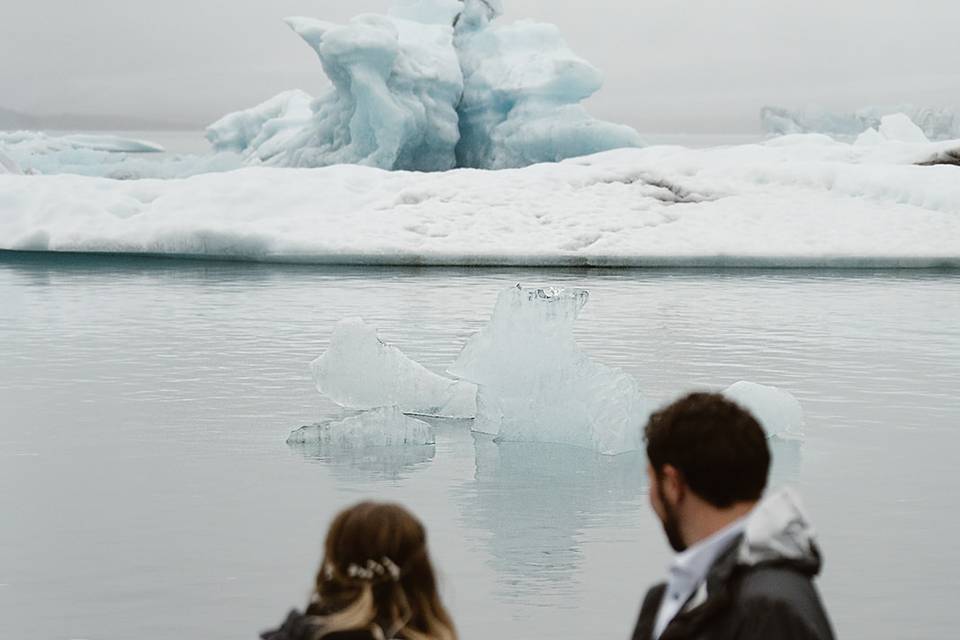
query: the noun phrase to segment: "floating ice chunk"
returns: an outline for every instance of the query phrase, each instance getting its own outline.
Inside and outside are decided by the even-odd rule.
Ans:
[[[157,153],[164,152],[165,148],[158,144],[148,141],[104,134],[69,134],[59,139],[77,148],[82,148],[101,151],[132,153]]]
[[[783,135],[805,133],[823,133],[835,136],[852,138],[872,128],[879,130],[884,116],[904,113],[930,140],[943,140],[960,139],[960,112],[947,108],[926,108],[909,105],[868,106],[855,112],[842,113],[832,112],[817,108],[794,110],[768,106],[761,109],[761,118],[764,129],[770,134]]]
[[[305,426],[292,432],[287,440],[287,444],[317,444],[330,447],[349,448],[431,445],[435,443],[435,438],[432,428],[426,422],[407,416],[397,406],[378,408],[340,420]]]
[[[449,379],[434,373],[407,357],[398,349],[385,343],[379,338],[375,329],[367,325],[360,319],[346,319],[336,325],[328,350],[311,364],[314,379],[318,390],[340,405],[351,409],[368,409],[395,404],[406,413],[457,418],[472,418],[476,413],[476,388],[473,384]]]
[[[593,94],[602,86],[602,76],[596,68],[570,50],[555,25],[523,21],[507,26],[489,26],[459,29],[457,43],[464,75],[464,93],[459,109],[461,139],[457,149],[458,166],[493,169],[519,167],[540,162],[552,162],[616,148],[642,146],[642,140],[632,128],[593,119],[579,103]]]
[[[241,157],[232,153],[220,153],[200,156],[188,155],[153,158],[142,156],[163,151],[163,147],[151,142],[108,135],[83,134],[56,136],[30,131],[0,133],[0,151],[8,156],[23,172],[45,174],[73,174],[120,179],[155,178],[180,178],[198,174],[230,170],[242,167]]]
[[[741,381],[732,385],[721,393],[752,413],[764,428],[769,436],[782,436],[799,438],[803,436],[804,416],[800,402],[791,393],[778,388],[745,381]]]
[[[156,153],[165,151],[164,146],[148,141],[106,134],[72,134],[57,136],[35,131],[17,131],[13,132],[0,132],[0,147],[15,150],[19,153],[47,153],[77,149],[115,153]]]
[[[479,385],[475,430],[497,435],[499,441],[548,442],[578,446],[613,455],[637,449],[641,446],[642,428],[651,410],[634,378],[618,370],[593,362],[576,344],[572,331],[577,315],[588,299],[588,292],[580,289],[548,289],[524,288],[517,286],[500,293],[490,322],[469,340],[449,373]]]
[[[922,144],[928,144],[930,141],[924,133],[906,114],[900,113],[882,116],[879,132],[886,140],[900,142]]]

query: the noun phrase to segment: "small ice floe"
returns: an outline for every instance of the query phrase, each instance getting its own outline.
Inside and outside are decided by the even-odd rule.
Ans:
[[[453,375],[479,385],[475,430],[496,435],[498,441],[544,442],[573,445],[612,455],[639,449],[642,443],[642,428],[650,413],[650,407],[642,394],[636,379],[620,370],[593,361],[576,343],[573,336],[574,322],[588,299],[588,291],[579,289],[527,288],[519,285],[501,292],[489,323],[469,340],[449,372]]]
[[[399,349],[382,341],[375,330],[359,318],[343,320],[336,325],[327,351],[311,363],[311,367],[317,390],[344,408],[364,410],[387,406],[397,406],[403,413],[452,418],[472,418],[476,413],[476,386],[470,383],[447,378],[430,371],[425,367],[404,355]]]
[[[339,420],[334,420],[302,427],[292,432],[287,440],[287,444],[316,445],[335,448],[354,449],[373,447],[416,446],[431,445],[436,442],[432,427],[425,422],[406,415],[396,406],[378,408]]]
[[[722,392],[724,396],[751,412],[770,437],[797,439],[803,438],[804,414],[800,403],[791,393],[779,388],[740,380]]]

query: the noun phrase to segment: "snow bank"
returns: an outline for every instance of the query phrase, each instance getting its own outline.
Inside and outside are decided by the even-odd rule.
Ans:
[[[288,444],[306,444],[340,448],[354,448],[431,445],[436,443],[432,428],[425,422],[405,415],[398,407],[382,407],[340,420],[302,427],[291,433],[287,441]]]
[[[765,430],[769,436],[801,438],[803,434],[804,416],[802,408],[798,400],[787,391],[777,388],[744,381],[740,381],[732,385],[721,393],[728,398],[751,412]]]
[[[474,385],[449,379],[431,372],[421,365],[405,356],[400,350],[383,342],[374,329],[359,319],[346,319],[335,326],[329,349],[311,364],[314,380],[319,391],[342,406],[353,409],[369,409],[385,406],[396,406],[406,413],[454,418],[473,418],[476,412],[476,389]]]
[[[490,23],[503,9],[488,0],[397,0],[387,15],[362,14],[343,26],[304,17],[287,18],[288,25],[317,53],[334,88],[315,100],[300,91],[287,92],[253,108],[225,116],[210,127],[207,135],[217,150],[240,151],[249,162],[288,167],[315,167],[349,163],[395,170],[440,171],[459,166],[486,168],[515,167],[641,144],[632,128],[596,121],[578,104],[601,87],[600,73],[569,50],[554,26],[528,22],[502,27]]]
[[[449,371],[453,375],[479,385],[475,430],[496,435],[498,441],[541,442],[574,445],[613,455],[641,448],[642,428],[651,412],[635,379],[619,370],[594,362],[577,346],[573,337],[573,324],[589,296],[585,290],[524,288],[519,285],[500,293],[490,323],[470,339]]]
[[[886,107],[878,106],[864,108],[852,113],[838,113],[816,108],[794,110],[770,106],[764,107],[761,111],[761,120],[764,128],[768,133],[780,135],[807,133],[821,133],[837,136],[852,138],[870,129],[879,129],[884,116],[903,114],[919,127],[926,137],[933,140],[949,140],[960,139],[960,111],[944,108],[936,109],[917,107],[910,105],[895,105]]]
[[[893,143],[865,146],[840,143],[820,135],[777,137],[763,144],[703,149],[664,147],[619,150],[559,163],[502,171],[459,170],[433,174],[394,172],[355,166],[291,170],[260,168],[196,176],[185,180],[121,182],[75,176],[0,176],[0,248],[51,251],[96,251],[336,264],[558,265],[629,265],[900,266],[960,265],[960,168],[913,165],[960,148],[960,142],[923,144]]]

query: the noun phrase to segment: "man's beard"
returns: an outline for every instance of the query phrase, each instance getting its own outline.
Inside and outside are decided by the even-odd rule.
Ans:
[[[665,514],[662,520],[662,525],[666,536],[670,545],[675,552],[680,553],[686,550],[687,546],[681,535],[679,521],[673,506],[666,501],[662,488],[658,485],[659,498]]]

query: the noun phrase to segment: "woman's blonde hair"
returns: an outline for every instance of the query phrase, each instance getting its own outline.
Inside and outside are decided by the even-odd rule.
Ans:
[[[422,524],[402,506],[386,503],[362,502],[338,514],[331,525],[326,538],[324,559],[316,578],[316,585],[308,613],[317,616],[318,627],[317,638],[339,631],[369,629],[374,636],[387,639],[399,634],[408,640],[457,640],[454,625],[439,596],[436,580],[426,547],[426,533]]]

